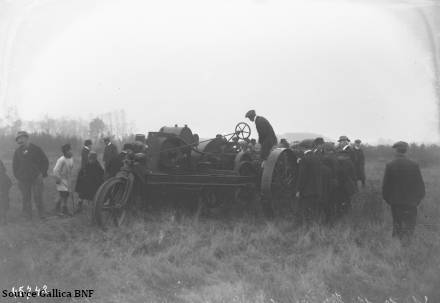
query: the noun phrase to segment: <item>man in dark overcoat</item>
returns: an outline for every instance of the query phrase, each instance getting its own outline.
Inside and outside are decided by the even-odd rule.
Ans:
[[[106,177],[108,178],[116,176],[116,174],[120,171],[124,164],[124,160],[125,160],[128,154],[133,154],[133,151],[135,148],[134,144],[129,143],[125,143],[127,144],[124,144],[121,152],[115,157],[111,159],[106,172]]]
[[[417,213],[417,207],[421,202],[425,195],[425,186],[421,172],[417,163],[407,158],[406,153],[408,149],[408,143],[400,141],[392,145],[396,153],[395,159],[390,162],[386,165],[382,188],[383,199],[390,205],[393,219],[393,237],[397,237],[402,240],[408,240],[415,230]]]
[[[331,205],[330,201],[332,188],[333,184],[334,172],[331,167],[328,163],[325,158],[325,148],[324,150],[325,142],[322,137],[319,137],[314,140],[313,145],[313,150],[314,156],[319,160],[320,164],[321,185],[320,194],[320,198],[318,202],[317,209],[318,220],[327,223],[330,221],[331,213]]]
[[[92,201],[98,189],[104,181],[104,171],[101,165],[98,161],[96,152],[92,151],[88,154],[88,161],[85,166],[81,168],[79,173],[76,185],[75,190],[78,194],[80,199],[75,213],[78,213],[82,211],[83,201]]]
[[[322,160],[323,164],[329,168],[329,182],[328,187],[329,185],[328,193],[329,191],[328,202],[328,207],[325,211],[327,222],[332,222],[336,215],[337,205],[338,176],[339,167],[339,163],[335,151],[335,147],[333,143],[329,142],[325,142],[323,147],[324,153]]]
[[[365,187],[365,179],[366,181],[365,172],[365,156],[363,150],[361,146],[361,140],[357,139],[356,138],[353,148],[353,155],[356,174],[356,184],[359,180],[363,186],[361,187]]]
[[[337,175],[338,185],[336,191],[336,215],[340,216],[347,213],[351,210],[351,202],[353,195],[357,192],[356,181],[356,174],[354,164],[352,160],[352,153],[350,145],[346,144],[338,150],[337,154],[338,166]]]
[[[303,155],[299,161],[297,185],[296,192],[296,196],[298,199],[298,205],[300,216],[300,220],[304,223],[309,224],[318,217],[319,203],[321,199],[322,191],[322,173],[320,160],[317,155],[313,153],[313,140],[303,140],[299,146],[303,151]]]
[[[119,153],[117,147],[111,141],[109,137],[105,137],[104,140],[105,147],[103,157],[104,166],[105,174],[105,179],[108,179],[111,175],[112,174],[108,171],[110,170],[110,166],[114,159],[118,157]]]
[[[92,145],[92,141],[89,139],[88,139],[84,141],[84,145],[81,151],[81,168],[83,168],[88,162],[88,156],[91,150]]]
[[[260,157],[263,161],[262,162],[262,166],[264,166],[265,161],[269,155],[272,149],[277,143],[277,138],[273,129],[273,128],[267,119],[261,116],[257,116],[255,110],[250,110],[246,113],[245,117],[249,119],[254,122],[258,133],[258,143],[261,144],[261,150]]]
[[[44,218],[43,191],[44,187],[43,178],[47,177],[47,172],[49,164],[47,156],[39,146],[29,142],[29,137],[28,133],[24,131],[17,132],[16,141],[19,146],[15,151],[13,159],[13,173],[18,182],[20,191],[21,191],[23,203],[23,214],[28,219],[32,219],[32,206],[31,201],[33,197],[40,218]]]

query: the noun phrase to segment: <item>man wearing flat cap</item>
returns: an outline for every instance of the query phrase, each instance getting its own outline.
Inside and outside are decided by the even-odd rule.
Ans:
[[[271,150],[277,143],[277,138],[273,129],[273,128],[267,119],[261,116],[257,116],[255,110],[250,110],[246,113],[245,117],[254,122],[258,133],[259,138],[258,139],[258,143],[261,144],[261,151],[260,158],[263,160],[262,165],[263,166],[265,161],[269,155]]]
[[[49,162],[47,157],[40,147],[29,142],[29,137],[28,133],[24,131],[17,132],[16,141],[19,146],[14,152],[13,163],[13,173],[18,182],[19,188],[22,195],[23,207],[22,205],[23,215],[28,219],[32,219],[32,206],[31,201],[33,196],[40,218],[44,218],[43,191],[43,178],[47,177],[47,173]]]
[[[406,153],[408,149],[408,143],[400,141],[391,146],[395,149],[395,159],[388,163],[386,166],[382,187],[382,191],[383,199],[390,205],[393,219],[393,231],[392,235],[406,242],[410,239],[415,229],[417,213],[417,207],[421,202],[425,195],[425,187],[422,175],[419,167],[417,163],[407,158]]]

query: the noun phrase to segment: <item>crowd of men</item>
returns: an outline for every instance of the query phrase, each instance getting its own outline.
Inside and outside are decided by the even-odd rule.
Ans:
[[[271,125],[267,119],[261,116],[257,116],[255,110],[250,110],[244,116],[254,122],[259,136],[258,142],[261,148],[262,167],[271,149],[275,146],[292,149],[296,154],[298,161],[298,173],[295,191],[298,199],[298,209],[299,219],[306,224],[316,221],[329,223],[339,218],[350,211],[352,198],[358,190],[359,182],[364,188],[366,184],[365,167],[365,156],[361,146],[361,140],[355,139],[353,146],[347,136],[340,136],[337,144],[326,142],[320,137],[295,143],[290,146],[286,139],[282,139],[277,144],[277,139]],[[418,164],[405,156],[408,150],[408,143],[400,141],[391,146],[396,152],[395,159],[386,165],[382,188],[383,199],[390,206],[393,220],[393,236],[405,241],[411,237],[415,230],[417,213],[417,207],[425,196],[425,186]],[[255,149],[255,141],[250,146]]]
[[[320,137],[290,144],[284,139],[278,141],[272,126],[266,118],[257,115],[254,109],[246,113],[245,117],[254,122],[258,133],[258,141],[251,139],[244,148],[259,153],[262,168],[273,147],[292,148],[298,160],[298,171],[295,190],[298,203],[299,219],[306,224],[316,221],[321,222],[331,222],[349,212],[353,195],[358,191],[358,182],[364,187],[366,183],[365,168],[365,158],[359,138],[352,145],[348,136],[340,136],[337,144],[326,142]],[[97,153],[92,150],[92,140],[86,140],[82,149],[80,165],[75,187],[72,187],[74,164],[71,145],[67,143],[61,147],[61,156],[57,159],[53,172],[59,197],[54,208],[54,214],[71,215],[68,205],[69,198],[73,201],[72,193],[76,192],[79,198],[76,209],[72,209],[75,213],[82,211],[84,201],[91,200],[104,180],[115,175],[120,170],[124,158],[129,150],[141,150],[146,147],[141,144],[125,144],[121,153],[107,136],[104,140],[103,168],[99,162]],[[418,166],[415,162],[406,158],[405,154],[408,149],[408,143],[400,141],[393,145],[397,157],[386,166],[383,182],[383,198],[391,207],[394,225],[393,235],[400,238],[409,237],[414,231],[418,207],[425,194],[424,182]],[[47,156],[39,146],[29,142],[29,133],[20,130],[16,137],[17,147],[13,159],[13,174],[17,181],[22,197],[22,211],[26,219],[32,219],[32,198],[41,219],[46,217],[43,201],[43,179],[48,176],[49,162]],[[9,207],[9,193],[12,183],[1,160],[0,162],[0,223],[5,225],[7,211]],[[145,141],[145,135],[140,138],[136,137],[136,142]]]
[[[317,221],[330,222],[349,212],[351,208],[351,201],[353,196],[358,190],[358,180],[365,186],[364,159],[363,152],[359,145],[361,140],[356,140],[359,147],[357,153],[350,143],[350,139],[346,136],[340,136],[337,146],[319,137],[313,140],[305,140],[301,142],[293,148],[299,160],[296,193],[299,203],[299,211],[302,220],[306,223]]]

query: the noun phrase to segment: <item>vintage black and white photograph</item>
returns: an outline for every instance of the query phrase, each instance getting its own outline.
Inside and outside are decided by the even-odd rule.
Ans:
[[[0,303],[426,303],[440,303],[440,0],[0,0]]]

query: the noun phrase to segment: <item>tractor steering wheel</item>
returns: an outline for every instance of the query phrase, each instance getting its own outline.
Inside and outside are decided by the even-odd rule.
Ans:
[[[240,139],[245,140],[249,138],[251,134],[251,130],[250,126],[246,123],[245,122],[241,122],[237,124],[235,128],[235,135]]]

